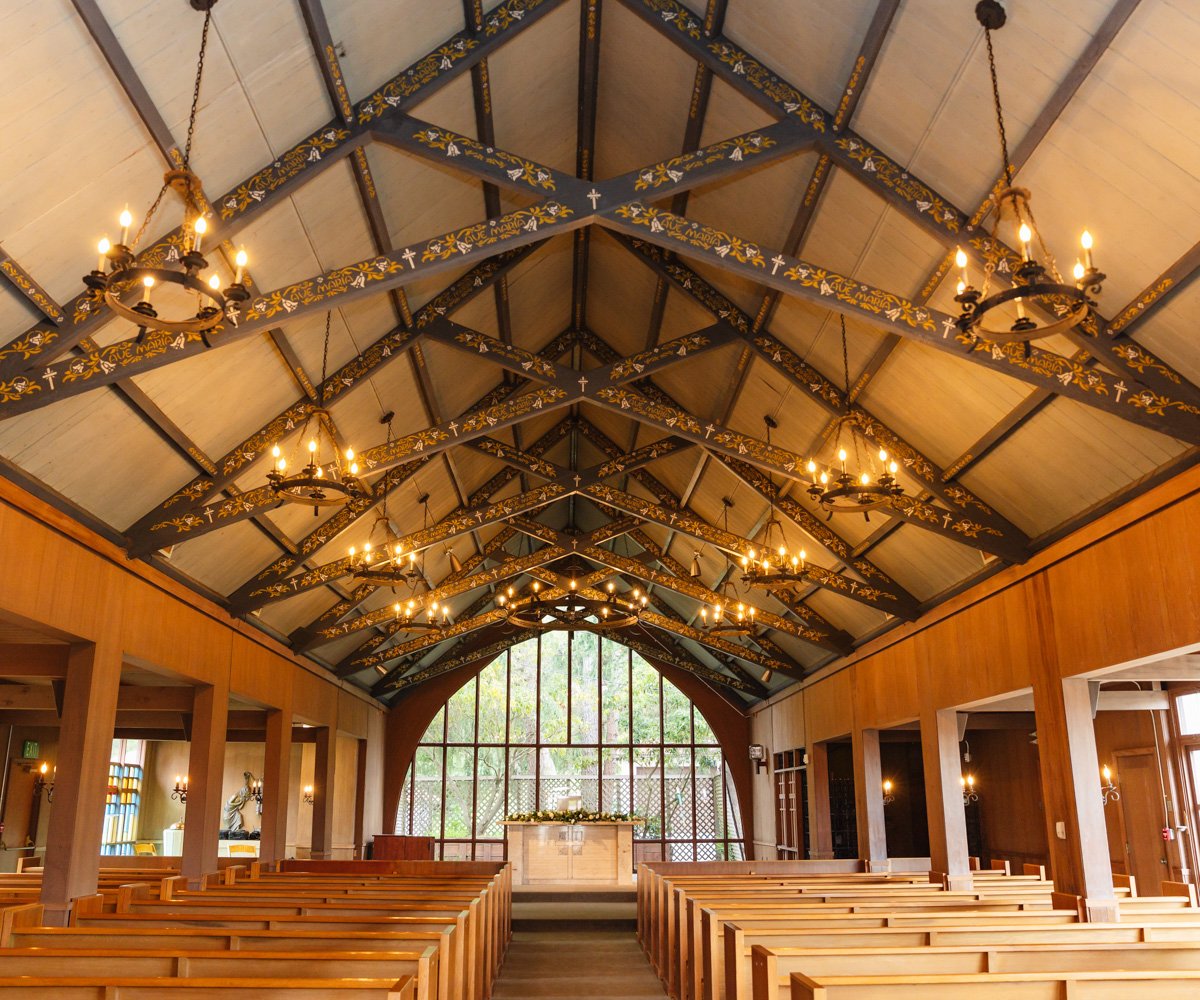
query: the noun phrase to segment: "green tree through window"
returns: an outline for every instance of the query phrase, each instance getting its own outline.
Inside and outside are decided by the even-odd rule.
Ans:
[[[707,721],[684,694],[641,657],[620,644],[594,634],[555,631],[512,647],[456,692],[425,731],[403,786],[397,827],[400,832],[436,838],[440,858],[499,859],[504,856],[503,819],[509,813],[557,807],[563,798],[580,795],[585,807],[634,813],[646,822],[635,830],[635,861],[740,859],[744,856],[737,806],[718,742]]]

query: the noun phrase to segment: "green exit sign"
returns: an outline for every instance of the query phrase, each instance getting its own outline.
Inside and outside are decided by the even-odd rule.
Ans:
[[[39,742],[32,740],[27,740],[23,742],[22,757],[25,759],[37,759],[40,754],[40,746]]]

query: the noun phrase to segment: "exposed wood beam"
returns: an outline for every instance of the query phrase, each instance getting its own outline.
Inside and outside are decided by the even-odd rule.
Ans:
[[[355,124],[346,127],[338,115],[215,201],[217,215],[212,230],[214,238],[225,241],[307,181],[362,146],[372,125],[419,103],[455,79],[562,4],[566,0],[507,0],[489,12],[481,37],[463,31],[451,36],[355,106]],[[0,387],[13,381],[19,371],[38,368],[73,347],[81,337],[91,334],[108,318],[104,311],[92,311],[89,294],[84,290],[63,308],[69,319],[61,330],[39,324],[0,348]],[[140,264],[156,264],[183,241],[182,229],[176,229],[139,254]]]
[[[10,255],[0,246],[0,275],[4,276],[33,308],[54,324],[59,325],[65,322],[65,316],[61,307],[37,281]]]
[[[795,297],[839,312],[984,367],[1117,415],[1127,420],[1194,443],[1200,441],[1200,407],[1178,399],[1168,399],[1147,389],[1130,389],[1120,377],[1080,365],[1067,358],[1031,345],[999,345],[965,336],[957,328],[954,317],[783,253],[764,248],[712,227],[683,219],[639,201],[598,216],[600,224],[638,239],[702,261],[707,265],[778,289]]]

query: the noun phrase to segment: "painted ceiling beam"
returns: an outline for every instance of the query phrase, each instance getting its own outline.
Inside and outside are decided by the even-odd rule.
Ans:
[[[949,248],[960,244],[979,268],[991,264],[1001,276],[1008,276],[1020,262],[1020,254],[979,227],[979,219],[969,219],[962,210],[853,131],[833,132],[831,115],[754,56],[724,37],[701,38],[699,19],[676,0],[621,0],[624,5],[656,28],[690,56],[703,61],[719,77],[769,112],[801,123],[833,160]],[[1128,341],[1119,345],[1091,336],[1085,338],[1091,349],[1122,375],[1133,380],[1156,399],[1155,406],[1185,405],[1200,414],[1200,390],[1140,345]],[[1128,10],[1117,10],[1110,19],[1116,32],[1128,16]],[[991,343],[980,341],[967,349],[991,350]]]
[[[1130,421],[1192,443],[1200,443],[1200,407],[1135,386],[1131,389],[1120,377],[1090,368],[1032,345],[997,345],[967,337],[957,329],[954,317],[791,256],[765,248],[709,226],[674,216],[667,212],[636,201],[597,218],[603,226],[699,260],[715,268],[778,289],[792,296],[845,314],[907,338],[1113,414]]]
[[[255,334],[285,317],[342,307],[352,302],[449,271],[455,271],[508,250],[544,240],[547,236],[586,224],[586,219],[561,202],[544,202],[508,213],[499,219],[480,222],[412,244],[400,252],[378,255],[286,286],[262,295],[252,296],[235,324],[231,321],[208,334],[216,349]],[[80,358],[53,363],[37,376],[23,374],[0,383],[0,419],[40,407],[87,390],[202,354],[207,350],[199,333],[174,334],[159,330],[148,332],[141,345],[134,339],[123,340]]]
[[[727,553],[735,563],[757,547],[753,541],[711,524],[688,509],[665,507],[609,486],[597,484],[586,489],[584,493],[598,503],[636,516],[642,520],[672,529]],[[809,562],[803,573],[806,582],[906,621],[915,619],[919,613],[918,604],[878,586],[865,583]],[[713,602],[705,598],[700,603],[720,603],[719,595]]]
[[[275,442],[301,426],[313,408],[313,399],[323,396],[328,404],[351,391],[405,350],[412,342],[413,333],[397,326],[327,378],[313,395],[300,399],[250,435],[219,460],[214,475],[198,477],[155,506],[126,532],[135,546],[142,542],[150,526],[180,504],[198,503],[237,477]],[[537,249],[531,245],[485,261],[473,268],[428,302],[416,315],[414,325],[418,329],[467,302],[494,281],[509,268]]]
[[[420,103],[562,4],[566,0],[507,0],[491,11],[481,34],[463,31],[449,37],[355,106],[355,123],[346,126],[338,115],[273,160],[213,203],[212,235],[225,241],[321,171],[350,154],[368,140],[367,127]],[[89,292],[83,290],[64,307],[69,322],[60,329],[39,324],[0,348],[0,386],[12,383],[22,369],[33,373],[74,346],[81,338],[94,332],[107,318],[103,312],[93,313]],[[140,265],[158,265],[183,245],[184,233],[178,227],[138,254]]]
[[[852,546],[823,521],[808,512],[794,500],[789,503],[798,509],[792,511],[782,505],[778,508],[810,535],[814,542],[861,575],[864,580],[883,586],[906,602],[914,599],[894,580],[880,568],[866,559],[851,559]],[[668,506],[681,501],[673,493],[653,477],[642,473],[635,473],[635,478],[662,503]],[[592,441],[611,457],[616,457],[620,450],[597,429],[586,421],[581,427]],[[666,405],[679,406],[674,399],[650,380],[645,380],[637,386],[641,392]],[[593,333],[588,333],[586,341],[591,351],[597,356],[616,355],[611,347]],[[738,464],[745,465],[766,483],[770,479],[755,467],[724,456],[713,454],[716,460],[734,472]]]
[[[546,484],[512,497],[471,508],[460,508],[431,526],[401,536],[398,541],[406,554],[478,529],[506,521],[517,513],[534,510],[566,495],[569,490],[556,484]],[[235,613],[249,613],[269,604],[322,586],[332,580],[351,575],[352,567],[348,556],[339,558],[283,580],[258,587],[232,608]]]

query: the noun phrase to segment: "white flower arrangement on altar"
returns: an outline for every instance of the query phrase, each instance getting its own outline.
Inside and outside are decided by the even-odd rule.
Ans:
[[[644,823],[643,819],[624,813],[614,813],[578,809],[574,810],[542,810],[508,815],[505,821],[515,823],[551,823],[571,825],[582,823],[634,822],[639,824]]]

